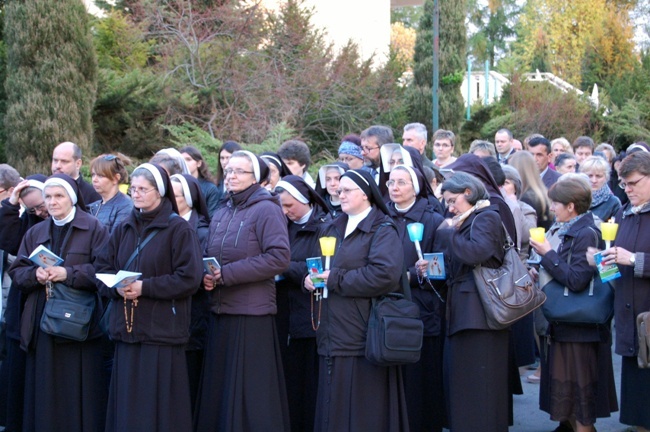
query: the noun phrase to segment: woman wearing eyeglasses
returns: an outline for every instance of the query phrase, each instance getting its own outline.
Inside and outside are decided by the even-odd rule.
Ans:
[[[636,318],[640,313],[650,311],[650,265],[645,265],[646,258],[650,258],[650,152],[638,151],[627,156],[621,163],[618,176],[622,179],[621,184],[630,200],[617,214],[615,219],[619,226],[618,233],[613,247],[604,251],[603,256],[606,263],[616,263],[621,274],[621,278],[614,281],[616,287],[615,308],[616,353],[622,356],[621,378],[620,423],[637,426],[637,431],[644,432],[650,431],[650,404],[647,396],[650,385],[650,369],[640,369],[637,364],[638,344],[636,326]]]
[[[420,307],[420,316],[424,324],[424,334],[421,358],[419,362],[404,367],[404,384],[409,415],[410,430],[417,431],[426,430],[441,431],[444,424],[445,413],[442,383],[442,359],[444,339],[444,299],[441,290],[444,284],[437,281],[430,281],[427,276],[427,260],[419,260],[414,243],[410,240],[407,225],[413,223],[423,223],[424,231],[421,247],[423,253],[435,252],[433,246],[438,226],[444,221],[443,216],[436,212],[434,207],[429,204],[425,178],[418,169],[402,165],[392,167],[387,185],[390,198],[388,209],[397,228],[404,252],[405,265],[407,266],[413,301]]]
[[[134,207],[128,218],[114,228],[105,253],[100,257],[97,272],[115,274],[121,270],[143,273],[138,280],[122,288],[111,288],[98,281],[101,294],[110,299],[109,335],[115,343],[115,354],[110,386],[106,431],[138,431],[149,430],[190,431],[192,426],[190,395],[185,349],[189,339],[191,297],[199,287],[203,268],[201,250],[196,232],[178,213],[173,187],[165,170],[157,165],[146,163],[136,168],[131,176],[131,191]]]
[[[128,183],[128,173],[124,165],[130,165],[132,161],[123,155],[104,154],[99,156],[92,161],[90,167],[91,171],[92,185],[96,192],[101,196],[101,200],[91,203],[88,207],[90,213],[102,222],[108,229],[110,233],[115,226],[127,218],[130,214],[133,207],[133,203],[130,198],[119,190],[119,185]]]
[[[103,379],[99,322],[102,309],[98,301],[94,301],[94,307],[87,336],[83,341],[68,339],[48,333],[42,329],[41,320],[48,307],[48,284],[63,284],[60,290],[74,289],[96,293],[94,264],[108,237],[108,231],[98,220],[88,214],[77,184],[72,178],[64,174],[55,174],[46,180],[43,187],[43,198],[50,216],[44,223],[37,224],[25,234],[16,260],[9,271],[15,285],[26,299],[21,321],[21,347],[26,351],[23,431],[61,431],[102,430],[105,418],[106,400],[106,390]],[[64,260],[57,266],[40,267],[27,258],[41,244]]]
[[[321,320],[317,333],[319,361],[319,378],[314,431],[397,431],[408,430],[408,422],[402,368],[398,366],[376,366],[365,358],[366,333],[372,298],[398,290],[402,272],[403,252],[397,232],[371,174],[361,170],[349,170],[341,178],[338,194],[344,214],[335,219],[326,233],[337,238],[336,250],[330,269],[317,277],[324,277],[329,292],[327,300],[323,298]],[[309,276],[303,281],[306,290],[313,291],[315,286]]]
[[[290,250],[286,219],[278,199],[259,184],[270,175],[265,161],[248,151],[237,151],[232,154],[224,171],[228,199],[217,211],[211,220],[206,256],[215,258],[222,267],[212,275],[206,274],[203,278],[204,288],[211,292],[209,327],[202,374],[194,421],[195,431],[262,431],[288,431],[290,427],[287,398],[275,320],[276,304],[275,276],[284,272],[290,264]]]
[[[433,162],[437,167],[442,168],[456,161],[457,158],[453,156],[456,138],[454,133],[452,131],[442,130],[437,130],[433,136],[433,145],[436,158]]]

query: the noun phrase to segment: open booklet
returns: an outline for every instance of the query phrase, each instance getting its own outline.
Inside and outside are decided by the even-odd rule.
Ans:
[[[96,278],[98,279],[110,288],[123,288],[131,284],[137,280],[142,274],[142,273],[120,270],[117,274],[97,273]]]
[[[63,259],[55,254],[45,246],[39,245],[32,253],[28,258],[33,262],[43,268],[47,268],[51,267],[58,266],[63,263]]]

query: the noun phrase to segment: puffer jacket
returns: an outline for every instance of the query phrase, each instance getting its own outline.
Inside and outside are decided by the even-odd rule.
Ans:
[[[217,210],[211,222],[206,257],[215,257],[220,264],[223,285],[217,285],[211,295],[211,311],[216,314],[253,315],[258,316],[276,314],[276,294],[274,277],[287,269],[290,263],[290,250],[286,220],[277,197],[272,196],[268,191],[255,184],[247,189],[231,196],[226,203]]]

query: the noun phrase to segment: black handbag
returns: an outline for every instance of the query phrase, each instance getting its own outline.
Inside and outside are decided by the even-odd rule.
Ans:
[[[506,235],[506,242],[504,246],[505,253],[502,265],[497,268],[489,268],[478,264],[473,270],[474,280],[485,314],[488,327],[494,330],[500,330],[508,327],[518,320],[531,313],[544,304],[546,298],[543,292],[535,287],[526,267],[522,262],[510,237],[504,225],[502,225]],[[472,228],[476,217],[470,227],[470,238]]]
[[[77,341],[85,341],[88,336],[91,322],[96,305],[97,297],[96,293],[72,288],[60,282],[51,283],[47,283],[47,299],[41,319],[40,324],[41,331],[51,335]]]
[[[418,305],[411,301],[411,294],[405,269],[400,280],[404,294],[396,293],[387,294],[378,298],[373,298],[368,324],[366,339],[365,356],[371,363],[381,366],[389,366],[409,364],[419,361],[421,352],[424,326],[420,316],[420,310]]]
[[[599,275],[594,275],[591,280],[589,288],[575,293],[553,279],[542,288],[548,298],[542,309],[544,315],[549,322],[577,324],[606,324],[612,318],[614,311],[614,291],[609,282],[603,283]],[[570,249],[567,262],[570,266],[572,250]],[[594,233],[597,244],[599,239],[598,234],[591,228]]]

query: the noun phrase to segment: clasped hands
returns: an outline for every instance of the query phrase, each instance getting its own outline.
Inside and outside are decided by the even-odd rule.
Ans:
[[[58,266],[46,268],[38,267],[36,270],[36,279],[40,284],[44,285],[48,282],[58,282],[63,281],[67,279],[67,271],[65,267]]]

